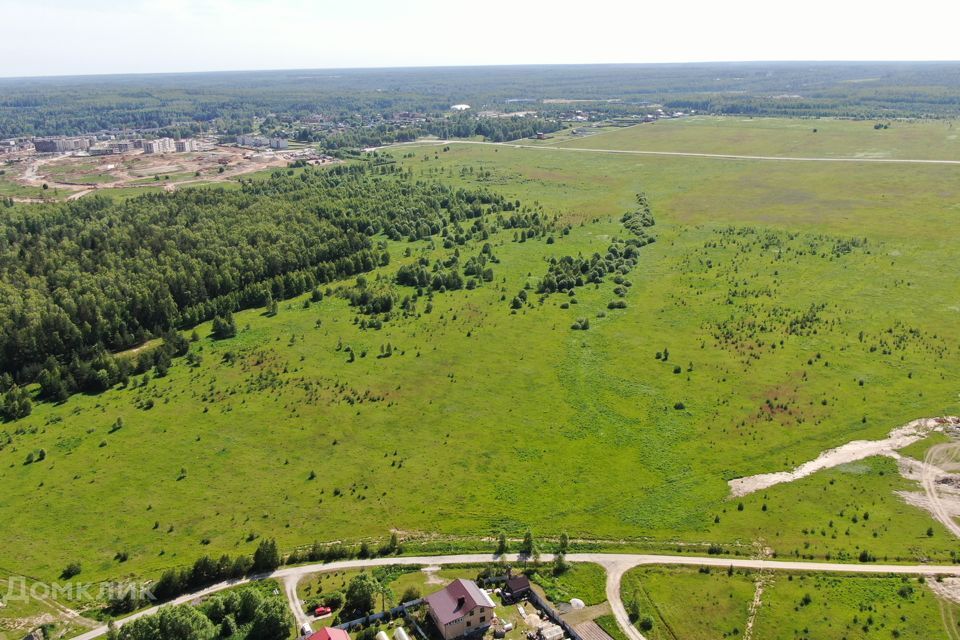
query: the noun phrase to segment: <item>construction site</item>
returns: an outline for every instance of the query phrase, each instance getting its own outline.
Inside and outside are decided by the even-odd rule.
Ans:
[[[107,155],[75,154],[41,154],[30,150],[6,155],[0,168],[0,195],[12,197],[15,201],[64,200],[76,199],[97,191],[118,189],[143,191],[160,190],[172,191],[181,186],[228,181],[243,175],[287,165],[298,160],[314,164],[332,163],[332,158],[320,154],[313,148],[288,149],[281,151],[271,149],[253,150],[236,146],[208,145],[203,150],[175,152],[149,152],[144,148],[130,148]]]

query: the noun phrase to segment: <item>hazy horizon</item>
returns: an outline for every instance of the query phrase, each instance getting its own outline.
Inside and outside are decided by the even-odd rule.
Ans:
[[[0,13],[12,27],[0,42],[0,78],[245,71],[617,64],[683,64],[737,62],[932,62],[960,60],[960,45],[953,36],[952,25],[960,15],[960,6],[943,7],[931,0],[922,0],[909,12],[882,12],[868,2],[838,3],[814,0],[788,14],[758,0],[743,0],[724,4],[695,0],[681,6],[600,0],[588,11],[566,12],[553,5],[540,6],[492,0],[481,6],[450,5],[434,0],[404,5],[378,0],[348,5],[298,0],[133,0],[120,10],[105,0],[89,0],[79,5],[62,0],[0,0]]]
[[[383,71],[465,69],[475,69],[559,67],[635,67],[690,66],[785,65],[893,65],[901,64],[934,65],[960,64],[960,59],[950,60],[898,60],[732,60],[665,62],[622,62],[475,64],[445,65],[400,65],[337,67],[236,68],[224,69],[204,69],[172,71],[121,72],[70,74],[52,74],[24,76],[0,76],[0,80],[12,80],[127,77],[132,76],[157,76],[260,73],[358,71]]]

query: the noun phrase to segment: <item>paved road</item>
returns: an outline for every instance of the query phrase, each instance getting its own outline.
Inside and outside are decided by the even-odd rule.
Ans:
[[[504,142],[497,143],[493,142],[462,140],[432,140],[388,145],[379,149],[387,149],[408,146],[441,146],[457,144],[472,145],[485,145],[527,149],[536,149],[549,151],[651,156],[710,158],[715,159],[804,162],[865,163],[898,164],[960,165],[960,160],[931,159],[889,158],[830,157],[774,156],[685,152],[646,150],[628,150],[574,147],[565,147]]]
[[[672,565],[726,567],[775,570],[882,574],[943,575],[960,576],[960,565],[900,565],[858,564],[765,560],[711,556],[707,557],[633,554],[576,553],[567,555],[569,562],[592,562],[602,565],[607,572],[606,594],[617,621],[631,640],[646,640],[631,624],[620,597],[620,585],[623,574],[630,568],[641,565]],[[293,586],[292,606],[300,607],[295,595],[295,584],[305,576],[318,572],[371,567],[394,564],[415,565],[480,564],[500,559],[490,554],[461,554],[455,555],[412,557],[394,557],[348,560],[324,564],[315,564],[280,569],[272,573],[217,584],[197,592],[182,596],[167,604],[181,604],[259,579],[274,578]],[[160,607],[151,607],[115,622],[118,626],[157,612]],[[74,640],[92,640],[106,633],[108,627],[102,626],[89,632],[76,636]],[[512,563],[519,560],[517,554],[509,554],[502,559]],[[540,560],[548,562],[554,558],[551,554],[544,554]],[[297,619],[304,618],[301,612]]]

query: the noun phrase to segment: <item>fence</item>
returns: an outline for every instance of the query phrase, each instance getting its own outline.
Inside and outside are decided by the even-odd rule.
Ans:
[[[423,604],[424,599],[420,598],[399,605],[387,611],[359,618],[337,625],[338,629],[349,630],[357,626],[362,626],[377,622],[386,617],[393,619],[402,616],[412,623],[421,637],[425,639],[426,635],[409,615],[408,609],[415,609]],[[574,627],[565,621],[557,610],[545,599],[532,589],[528,592],[527,599],[549,619],[562,628],[567,636],[573,640],[585,640]],[[505,582],[508,576],[493,576],[479,580],[483,586]]]
[[[527,597],[530,602],[531,602],[539,609],[553,622],[562,628],[567,635],[574,640],[584,640],[582,636],[576,631],[572,625],[563,620],[559,613],[549,603],[533,590],[531,589]]]
[[[389,610],[383,612],[362,617],[338,624],[336,628],[350,631],[349,630],[357,626],[364,626],[381,620],[387,618],[391,620],[402,616],[408,618],[408,609],[420,607],[425,600],[421,598],[403,603]]]
[[[563,620],[560,614],[547,600],[543,598],[534,590],[530,589],[526,598],[553,622],[562,628],[567,636],[573,640],[584,640],[582,636],[576,631],[572,625]],[[507,574],[502,576],[493,576],[479,580],[484,587],[490,584],[497,584],[505,582],[508,578]]]

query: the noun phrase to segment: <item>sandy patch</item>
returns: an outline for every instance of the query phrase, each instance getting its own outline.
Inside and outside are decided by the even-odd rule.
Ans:
[[[928,580],[927,583],[932,591],[938,596],[944,599],[955,603],[960,604],[960,578],[956,577],[944,577],[940,580]]]
[[[935,431],[939,431],[948,426],[960,425],[960,418],[952,416],[940,418],[922,418],[892,430],[886,439],[870,441],[866,440],[853,441],[839,447],[825,451],[814,460],[805,463],[790,471],[775,472],[734,479],[728,482],[733,497],[744,496],[786,482],[791,482],[810,475],[818,471],[879,455],[898,457],[896,451],[920,440]]]
[[[928,506],[934,517],[956,536],[960,538],[960,527],[954,519],[960,511],[960,443],[953,442],[935,445],[928,450],[921,468],[921,483]]]
[[[437,585],[444,585],[445,581],[437,573],[442,569],[438,566],[431,566],[420,569],[426,575],[426,584]]]

